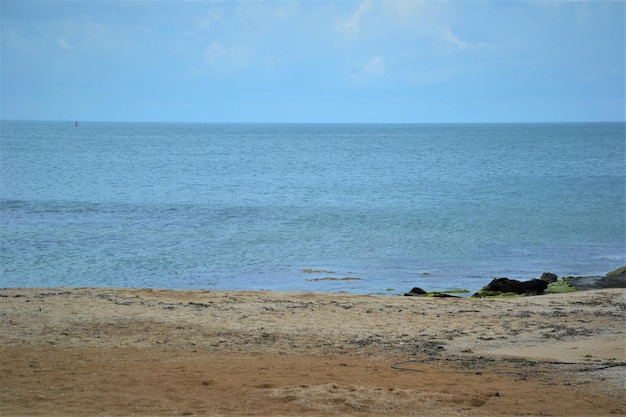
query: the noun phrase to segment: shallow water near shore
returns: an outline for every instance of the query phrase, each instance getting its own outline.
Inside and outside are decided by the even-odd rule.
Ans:
[[[547,271],[561,275],[601,275],[625,264],[625,130],[624,123],[423,125],[256,125],[109,123],[25,122],[2,121],[0,140],[0,287],[87,286],[136,287],[187,289],[264,289],[396,294],[417,286],[433,291],[454,288],[478,289],[495,277],[529,279]]]

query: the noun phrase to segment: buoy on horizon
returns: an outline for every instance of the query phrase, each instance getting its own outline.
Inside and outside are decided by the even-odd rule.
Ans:
[[[78,123],[79,122],[75,121],[75,127],[78,127]]]

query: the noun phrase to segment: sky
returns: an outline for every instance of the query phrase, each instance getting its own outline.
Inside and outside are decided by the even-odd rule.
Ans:
[[[392,0],[208,1],[106,1],[0,0],[1,59],[0,64],[0,118],[27,120],[186,122],[352,123],[577,122],[625,120],[625,1],[589,0],[396,1]]]

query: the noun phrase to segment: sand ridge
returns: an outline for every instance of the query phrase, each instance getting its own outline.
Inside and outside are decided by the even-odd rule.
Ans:
[[[342,294],[247,291],[175,291],[138,289],[78,288],[0,289],[1,362],[0,401],[2,415],[505,415],[612,415],[626,413],[624,370],[626,339],[625,323],[626,291],[622,289],[599,290],[509,299],[426,298]]]

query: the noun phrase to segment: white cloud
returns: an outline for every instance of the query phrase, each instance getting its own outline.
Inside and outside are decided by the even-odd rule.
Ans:
[[[436,13],[438,6],[436,2],[426,1],[380,0],[376,1],[370,0],[361,1],[354,11],[346,18],[337,18],[336,23],[336,28],[338,32],[346,37],[364,39],[389,39],[394,38],[407,39],[423,35],[426,30],[433,26],[433,20],[437,18]]]
[[[337,26],[341,32],[351,35],[356,34],[360,32],[361,21],[371,8],[371,0],[363,0],[358,6],[350,18],[346,19],[339,19]]]
[[[452,30],[449,26],[441,26],[437,31],[437,35],[440,40],[461,50],[474,50],[482,48],[488,45],[484,43],[469,42],[461,40]]]

